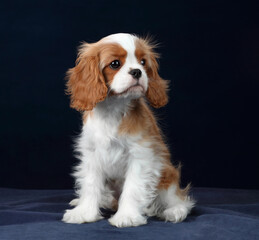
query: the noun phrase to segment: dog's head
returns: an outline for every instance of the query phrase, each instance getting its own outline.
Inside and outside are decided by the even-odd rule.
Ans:
[[[167,92],[168,82],[162,79],[158,73],[158,64],[157,62],[158,54],[154,52],[154,47],[147,39],[143,39],[130,34],[125,34],[121,33],[108,36],[95,43],[84,43],[80,46],[78,56],[75,67],[67,71],[67,92],[71,97],[71,107],[79,111],[91,110],[95,107],[97,103],[103,101],[107,97],[130,98],[138,98],[145,96],[153,107],[159,108],[165,105],[168,101]]]

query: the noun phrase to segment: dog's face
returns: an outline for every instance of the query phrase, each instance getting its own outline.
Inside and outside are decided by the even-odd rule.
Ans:
[[[102,101],[107,97],[130,98],[137,98],[145,96],[153,107],[159,107],[164,106],[167,102],[167,81],[163,80],[158,74],[157,54],[154,52],[153,47],[148,41],[129,34],[114,34],[100,40],[99,42],[91,44],[85,43],[81,45],[77,61],[76,66],[68,71],[67,91],[71,96],[71,106],[79,111],[92,110],[98,102]]]
[[[119,42],[116,38],[117,36],[109,37],[105,41],[116,41],[120,44],[113,45],[113,50],[111,47],[107,59],[103,59],[104,63],[104,67],[103,71],[104,77],[107,83],[112,94],[117,95],[121,97],[139,97],[145,94],[147,90],[148,86],[148,78],[147,73],[145,68],[146,62],[146,58],[149,58],[145,54],[141,49],[137,49],[135,45],[135,37],[128,38],[128,35],[121,35],[124,37],[120,37]],[[140,53],[137,56],[136,53]]]

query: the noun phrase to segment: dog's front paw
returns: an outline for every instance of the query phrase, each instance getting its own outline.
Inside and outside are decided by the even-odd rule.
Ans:
[[[81,207],[75,207],[74,209],[70,210],[66,210],[66,211],[63,217],[62,221],[67,223],[71,223],[78,224],[89,222],[94,222],[102,219],[103,217],[98,214],[99,213],[94,213],[94,212],[88,209]]]
[[[163,217],[166,221],[170,221],[175,223],[183,221],[187,216],[188,212],[188,209],[183,205],[180,204],[173,207],[166,209],[163,213]]]
[[[124,214],[116,213],[114,216],[109,219],[110,224],[117,227],[131,227],[136,226],[143,225],[147,223],[147,219],[141,215],[139,214]]]

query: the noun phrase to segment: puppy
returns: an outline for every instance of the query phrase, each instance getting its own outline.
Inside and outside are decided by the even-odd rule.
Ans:
[[[75,169],[74,175],[76,182],[76,191],[78,198],[73,200],[70,204],[75,207],[71,210],[66,211],[62,220],[67,223],[77,223],[94,222],[102,219],[100,208],[107,208],[117,211],[109,220],[110,224],[119,227],[139,226],[147,223],[147,216],[156,216],[164,220],[176,223],[184,220],[194,205],[194,201],[188,196],[188,187],[181,190],[179,185],[180,177],[180,171],[172,165],[170,155],[154,116],[146,102],[156,109],[167,104],[168,100],[167,92],[168,88],[168,81],[164,80],[159,76],[157,59],[158,55],[149,41],[130,34],[119,33],[108,36],[95,43],[83,43],[80,48],[75,67],[67,71],[67,92],[71,98],[71,107],[81,112],[83,116],[83,123],[82,132],[76,143],[77,158],[81,161]]]

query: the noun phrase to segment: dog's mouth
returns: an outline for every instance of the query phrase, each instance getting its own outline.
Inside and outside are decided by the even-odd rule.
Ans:
[[[118,95],[122,95],[127,93],[131,93],[138,92],[144,93],[144,87],[138,83],[137,83],[133,85],[127,88],[127,89],[120,93],[118,93]]]

